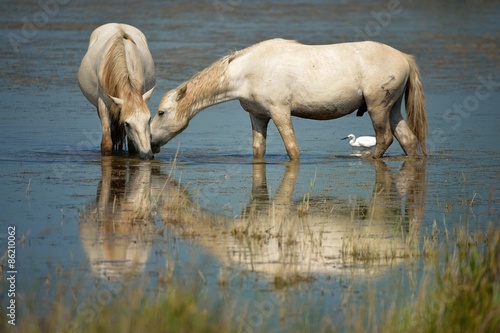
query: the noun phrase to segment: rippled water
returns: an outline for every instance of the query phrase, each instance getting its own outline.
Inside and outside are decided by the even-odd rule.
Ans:
[[[150,278],[152,289],[167,271],[180,281],[200,282],[201,271],[208,295],[216,301],[224,300],[217,285],[223,269],[231,283],[224,292],[251,308],[252,300],[270,299],[276,304],[293,304],[309,305],[318,318],[339,308],[345,293],[341,277],[358,270],[355,264],[341,261],[342,239],[353,224],[377,239],[394,234],[394,228],[408,229],[415,218],[423,234],[436,223],[440,228],[464,225],[472,231],[485,230],[490,223],[498,228],[500,201],[500,152],[497,139],[500,128],[499,14],[500,2],[413,1],[330,1],[300,2],[228,1],[72,2],[44,8],[41,1],[4,1],[1,6],[0,101],[2,108],[0,159],[0,234],[1,254],[5,251],[7,225],[16,225],[18,238],[25,239],[17,246],[18,290],[26,290],[56,277],[59,270],[71,270],[88,279],[115,279],[132,270]],[[192,121],[189,128],[163,148],[154,161],[146,162],[123,157],[101,158],[99,121],[95,111],[80,92],[75,77],[93,28],[110,21],[125,22],[139,27],[146,35],[157,67],[157,89],[149,104],[153,114],[162,94],[225,54],[268,38],[283,37],[313,44],[368,39],[382,41],[418,58],[427,99],[430,156],[424,163],[401,160],[402,151],[395,142],[382,162],[369,162],[352,155],[352,150],[342,138],[351,132],[359,135],[373,133],[369,117],[350,116],[327,122],[293,119],[302,156],[300,166],[288,166],[283,144],[274,126],[269,127],[267,165],[252,165],[250,121],[237,102],[230,102],[205,110]],[[315,279],[301,288],[275,291],[272,279],[287,270],[310,273]],[[399,262],[381,267],[376,281],[384,291],[384,281],[398,278],[392,273]],[[265,242],[238,234],[252,218]],[[268,327],[283,325],[272,314]],[[155,222],[130,224],[127,220]],[[178,150],[175,167],[171,163]],[[165,227],[162,236],[155,232]]]

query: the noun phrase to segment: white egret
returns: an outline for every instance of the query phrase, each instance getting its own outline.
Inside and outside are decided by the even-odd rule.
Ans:
[[[356,138],[354,134],[349,134],[348,136],[342,139],[342,140],[346,139],[350,139],[349,144],[353,147],[371,148],[372,147],[376,145],[376,138],[372,136],[361,136],[357,138]]]

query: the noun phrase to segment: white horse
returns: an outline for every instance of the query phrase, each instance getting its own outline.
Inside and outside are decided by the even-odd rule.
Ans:
[[[153,92],[156,80],[154,64],[144,34],[136,28],[125,24],[110,23],[99,27],[91,34],[88,49],[82,61],[78,74],[79,87],[87,99],[96,107],[100,118],[102,131],[101,150],[102,155],[109,155],[114,150],[122,150],[126,135],[128,140],[128,148],[130,153],[138,153],[141,158],[151,159],[153,155],[151,150],[150,117],[150,112],[146,104]]]
[[[238,99],[242,107],[249,112],[253,131],[253,154],[255,159],[263,159],[266,148],[266,137],[268,122],[272,119],[281,135],[290,160],[299,160],[299,150],[290,116],[321,120],[336,119],[358,110],[358,116],[368,110],[376,135],[376,148],[372,155],[375,159],[381,157],[392,142],[394,135],[407,155],[417,157],[419,150],[426,156],[427,121],[425,107],[425,99],[417,65],[413,57],[380,43],[366,42],[311,46],[283,39],[272,39],[252,46],[224,57],[179,86],[164,95],[159,105],[157,114],[151,124],[153,152],[158,152],[159,148],[187,127],[191,118],[207,107],[230,100]],[[406,93],[406,110],[409,127],[401,115],[401,102]]]

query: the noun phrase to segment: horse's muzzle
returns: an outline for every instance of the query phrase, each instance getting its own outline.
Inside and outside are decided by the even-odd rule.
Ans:
[[[159,153],[160,151],[160,146],[158,145],[153,145],[151,146],[153,154]]]
[[[154,156],[152,152],[147,152],[149,153],[140,153],[139,155],[140,159],[150,160],[154,159]]]

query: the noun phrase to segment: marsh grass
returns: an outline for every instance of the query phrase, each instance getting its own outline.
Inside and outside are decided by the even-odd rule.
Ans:
[[[200,294],[197,287],[189,288],[177,286],[170,284],[166,292],[153,295],[142,286],[128,288],[103,304],[96,303],[95,308],[78,311],[80,305],[77,300],[71,297],[72,291],[61,283],[57,289],[50,303],[44,303],[45,311],[33,302],[22,309],[24,313],[21,318],[17,318],[16,326],[8,325],[3,314],[0,320],[0,332],[21,332],[26,333],[49,332],[53,333],[78,332],[218,332],[229,332],[230,324],[218,310],[208,306],[206,300]]]
[[[472,235],[460,228],[453,250],[444,249],[444,263],[435,263],[434,277],[428,277],[424,280],[413,311],[413,320],[409,326],[423,332],[454,331],[473,332],[497,332],[500,327],[500,232],[496,230],[491,230],[485,235],[478,234]],[[412,322],[418,322],[418,327]]]
[[[408,290],[402,287],[393,289],[389,303],[379,298],[381,294],[372,286],[357,292],[355,280],[350,281],[345,289],[334,290],[343,295],[340,307],[334,316],[327,312],[321,319],[305,303],[288,315],[286,304],[281,304],[275,314],[281,318],[293,316],[297,322],[296,330],[335,332],[339,331],[364,332],[496,332],[500,324],[500,229],[491,228],[487,233],[471,233],[461,228],[449,232],[444,221],[441,228],[436,221],[429,230],[422,230],[420,221],[411,219],[398,222],[387,228],[387,223],[378,223],[368,207],[335,203],[349,209],[337,219],[339,209],[333,209],[330,201],[323,207],[312,200],[308,192],[298,204],[275,202],[263,207],[250,206],[242,216],[227,223],[227,218],[215,221],[213,216],[194,203],[184,187],[171,185],[170,174],[155,198],[162,224],[171,226],[184,237],[198,238],[199,233],[222,232],[241,242],[263,247],[272,242],[277,242],[283,264],[267,281],[275,292],[283,294],[317,282],[321,277],[319,273],[297,268],[295,260],[309,260],[324,256],[324,249],[328,244],[327,233],[333,234],[337,229],[326,230],[318,225],[342,221],[344,230],[335,259],[343,263],[347,273],[354,266],[365,268],[357,276],[364,279],[379,266],[396,264],[423,268],[424,274],[414,285],[413,297],[408,297]],[[0,313],[0,332],[211,332],[230,332],[249,331],[233,320],[236,312],[240,318],[250,318],[255,311],[252,307],[232,308],[233,302],[216,306],[198,291],[207,286],[188,286],[176,283],[173,263],[158,277],[159,291],[151,293],[145,285],[128,286],[105,302],[96,305],[91,321],[87,313],[78,310],[81,305],[81,300],[71,283],[65,282],[56,286],[53,294],[40,308],[31,294],[23,295],[16,327],[9,325],[4,314]],[[228,294],[233,292],[230,285],[232,272],[229,267],[220,270],[214,286]],[[353,301],[355,292],[362,295],[362,301]]]
[[[316,281],[318,279],[310,273],[301,273],[296,271],[294,272],[285,274],[279,273],[275,275],[272,282],[273,286],[277,289],[281,289],[293,286],[302,283],[311,283]]]
[[[362,302],[351,302],[350,296],[356,287],[354,281],[347,287],[340,315],[344,323],[342,331],[365,332],[497,332],[500,325],[500,229],[491,228],[488,232],[470,233],[460,227],[438,241],[433,241],[441,236],[435,231],[426,236],[432,244],[432,256],[420,256],[425,272],[420,282],[416,284],[414,297],[403,297],[409,292],[403,288],[394,288],[393,303],[381,302],[378,289],[368,287],[363,293]],[[23,315],[18,316],[16,327],[8,325],[4,314],[0,320],[0,331],[5,332],[149,332],[235,332],[243,330],[230,320],[235,310],[209,306],[207,300],[196,286],[188,287],[169,282],[162,292],[146,294],[144,286],[131,286],[97,308],[95,316],[90,321],[85,312],[77,311],[80,301],[74,288],[63,284],[57,285],[52,298],[45,301],[43,308],[34,304],[33,294],[24,295],[18,309]],[[285,280],[277,275],[271,283],[276,289],[283,292],[299,283],[314,283],[316,277],[305,274],[290,274]],[[327,332],[339,332],[338,318],[325,317],[319,321],[330,324],[320,328]],[[221,272],[220,288],[225,288],[228,272]],[[306,317],[297,327],[314,327]],[[243,308],[238,310],[239,316],[245,316]],[[280,308],[280,317],[285,310]],[[310,312],[304,307],[303,313]]]
[[[436,222],[434,222],[431,230],[422,231],[420,221],[410,219],[403,224],[401,220],[393,230],[377,230],[371,233],[366,231],[371,229],[364,223],[360,223],[353,220],[351,225],[347,230],[342,238],[342,247],[340,252],[341,258],[344,263],[352,262],[356,264],[362,264],[366,266],[378,263],[389,263],[415,260],[421,258],[432,258],[438,256],[440,243],[447,240],[448,233],[444,224],[444,231],[441,232]]]
[[[492,229],[485,235],[468,233],[460,228],[453,237],[435,246],[432,256],[421,256],[424,267],[428,267],[413,298],[409,301],[401,302],[407,290],[394,289],[395,294],[393,303],[389,305],[379,302],[375,289],[368,289],[361,304],[361,308],[347,307],[345,311],[346,324],[350,332],[367,332],[372,331],[385,332],[498,332],[500,325],[500,230]]]
[[[180,288],[168,288],[167,293],[159,297],[151,297],[145,294],[139,289],[130,292],[127,298],[119,297],[103,309],[95,321],[86,324],[78,325],[82,332],[211,332],[224,331],[226,323],[213,319],[207,308],[200,308],[200,302],[193,293],[189,293]]]

